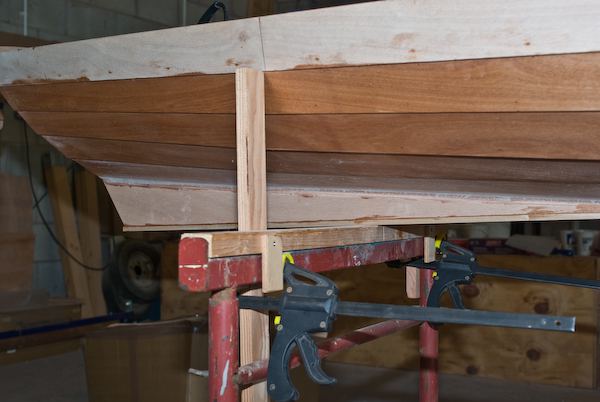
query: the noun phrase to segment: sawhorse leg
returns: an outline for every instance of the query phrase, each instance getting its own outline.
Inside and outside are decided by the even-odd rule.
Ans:
[[[239,311],[236,290],[232,288],[228,288],[214,294],[209,301],[208,317],[209,321],[209,402],[239,402],[239,387],[233,382],[234,375],[239,365]]]
[[[420,402],[438,402],[439,393],[438,370],[438,347],[439,339],[437,330],[433,328],[427,323],[422,323],[420,327],[419,334],[420,367],[419,380],[419,398]],[[420,283],[421,287],[420,298],[420,306],[426,306],[429,292],[433,283],[432,271],[426,270],[420,271]]]

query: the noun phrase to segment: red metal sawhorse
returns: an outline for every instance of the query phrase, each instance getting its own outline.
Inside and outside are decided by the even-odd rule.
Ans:
[[[239,402],[240,387],[266,380],[267,361],[259,361],[239,368],[239,308],[237,300],[237,287],[261,283],[261,256],[257,255],[217,258],[208,258],[208,242],[203,238],[183,237],[179,246],[179,285],[191,292],[215,291],[209,301],[209,402]],[[423,240],[419,238],[346,246],[311,249],[291,252],[296,264],[306,269],[317,272],[354,268],[360,266],[413,258],[423,255]],[[421,402],[438,402],[438,373],[437,369],[438,339],[437,332],[424,322],[421,326],[419,343],[421,358],[419,394]],[[334,352],[343,350],[419,324],[413,321],[390,320],[359,329],[339,337],[329,339],[319,344],[319,355],[323,358]],[[428,292],[432,282],[431,275],[424,272],[421,276],[421,304],[425,305]],[[292,368],[300,365],[299,357],[293,356],[291,363]]]

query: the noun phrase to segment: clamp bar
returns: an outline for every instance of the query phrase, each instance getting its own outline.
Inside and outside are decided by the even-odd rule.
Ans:
[[[353,302],[338,302],[335,308],[335,315],[377,318],[400,320],[424,321],[436,323],[460,324],[547,330],[562,332],[575,332],[575,317],[553,316],[530,314],[495,312],[448,308],[430,308],[415,306],[410,306]],[[259,310],[267,310],[278,311],[282,302],[278,299],[266,297],[241,296],[239,300],[240,308]],[[308,310],[310,302],[306,301]]]
[[[517,272],[505,269],[477,266],[474,270],[474,274],[495,277],[500,277],[510,279],[533,281],[544,283],[579,287],[600,290],[600,281],[596,280],[591,280],[576,278],[538,273],[526,272]]]
[[[529,314],[481,311],[440,307],[435,308],[364,303],[352,302],[339,302],[336,308],[336,313],[341,315],[390,319],[425,321],[433,323],[440,322],[451,324],[461,324],[530,329],[535,329],[565,332],[575,332],[575,317],[553,316]]]

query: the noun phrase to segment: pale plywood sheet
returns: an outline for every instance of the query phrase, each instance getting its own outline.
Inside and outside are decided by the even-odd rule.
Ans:
[[[0,76],[2,85],[24,80],[90,79],[97,80],[168,76],[191,73],[231,73],[240,65],[268,71],[290,69],[308,66],[354,65],[415,62],[599,51],[600,47],[600,4],[593,0],[532,0],[526,2],[515,0],[481,2],[476,0],[444,2],[433,0],[390,0],[302,12],[155,31],[0,53]]]
[[[442,1],[434,0],[390,0],[286,14],[261,18],[266,70],[282,70],[308,66],[379,64],[468,59],[596,51],[600,42],[600,4],[594,0],[558,1],[524,1],[515,0],[482,2],[477,0]]]
[[[433,191],[408,193],[376,192],[325,189],[315,190],[279,187],[270,189],[267,196],[269,209],[268,216],[269,227],[305,227],[367,224],[422,224],[545,220],[600,219],[600,203],[593,199],[560,199],[525,197],[499,197],[473,193],[437,194]],[[237,223],[235,187],[226,185],[193,187],[188,185],[150,187],[143,184],[105,180],[106,186],[125,225],[140,230],[168,230],[202,228],[235,228]]]
[[[231,73],[239,66],[246,66],[263,70],[263,61],[258,18],[247,19],[176,28],[51,45],[0,53],[0,84],[7,84],[18,81],[61,80],[105,80],[168,76],[172,76],[194,72],[208,74]]]

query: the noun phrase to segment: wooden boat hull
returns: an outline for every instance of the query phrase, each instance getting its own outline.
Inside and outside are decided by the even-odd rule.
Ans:
[[[151,70],[142,55],[142,67],[133,70],[131,63],[105,71],[81,61],[91,72],[80,79],[74,66],[64,65],[62,74],[48,67],[42,74],[51,80],[39,80],[39,60],[55,60],[46,48],[69,54],[109,48],[118,55],[123,45],[110,38],[47,47],[0,56],[0,71],[7,71],[0,92],[34,130],[66,155],[103,179],[126,227],[132,230],[236,227],[235,145],[235,80],[232,71],[239,65],[265,68],[266,129],[269,225],[273,227],[312,226],[372,223],[386,224],[561,219],[597,219],[600,215],[600,41],[599,27],[587,15],[600,15],[600,6],[589,1],[569,2],[557,1],[543,3],[549,12],[518,20],[506,4],[484,10],[469,23],[487,35],[474,39],[486,48],[473,49],[458,39],[452,57],[439,50],[422,53],[417,45],[433,49],[434,39],[406,35],[396,46],[386,42],[379,53],[372,51],[359,60],[347,51],[341,63],[334,63],[333,52],[359,39],[351,31],[330,40],[328,49],[300,64],[297,49],[282,50],[273,38],[297,30],[306,31],[315,17],[332,16],[348,23],[366,6],[360,5],[189,28],[165,31],[162,44],[172,43],[178,65]],[[216,44],[229,44],[218,52],[207,42],[200,41],[194,51],[210,50],[205,56],[203,69],[189,62],[189,55],[181,54],[191,39],[221,34]],[[395,11],[432,13],[434,8],[402,1],[377,3],[382,14],[390,7]],[[502,48],[500,38],[516,38],[500,28],[514,27],[518,21],[520,30],[529,32],[520,44]],[[158,41],[156,33],[125,36],[122,42],[132,45],[142,40]],[[570,11],[565,27],[550,29],[567,3]],[[445,33],[465,32],[461,25],[448,23]],[[573,38],[587,38],[581,43],[563,41],[566,34]],[[489,14],[499,23],[484,27]],[[414,28],[423,35],[429,21]],[[252,28],[258,23],[267,28],[261,34]],[[262,38],[264,48],[256,49],[256,37]],[[234,62],[217,64],[227,54]],[[363,34],[380,28],[358,28]],[[437,12],[455,13],[438,5]],[[241,53],[249,57],[239,63]],[[15,70],[19,61],[24,71]],[[530,7],[517,2],[516,8]]]

